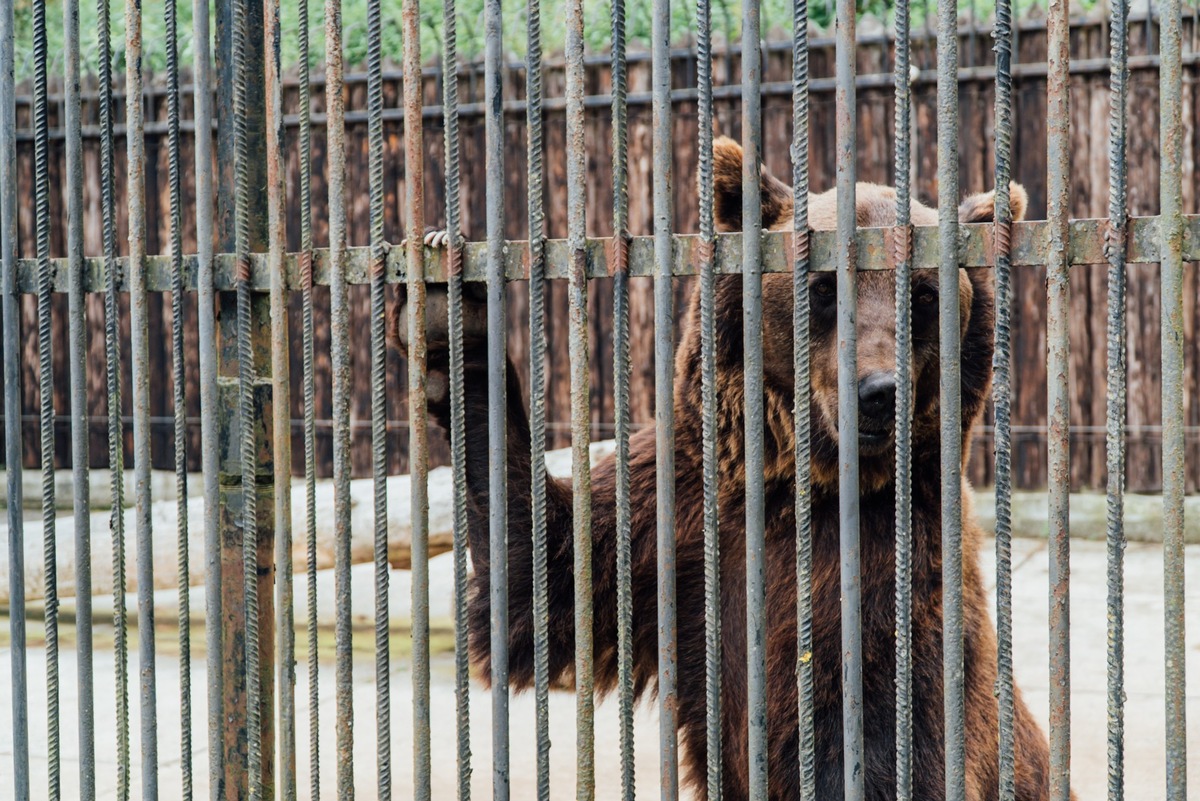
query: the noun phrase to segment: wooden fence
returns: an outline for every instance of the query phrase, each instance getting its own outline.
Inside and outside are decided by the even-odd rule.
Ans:
[[[1073,269],[1071,291],[1072,481],[1075,488],[1104,487],[1106,273],[1100,265]],[[1128,298],[1128,486],[1134,492],[1160,489],[1159,283],[1157,265],[1130,265]],[[1108,30],[1103,20],[1077,20],[1072,33],[1072,216],[1082,218],[1107,215]],[[1014,480],[1023,489],[1046,484],[1045,270],[1020,267],[1014,277]],[[1045,28],[1034,19],[1020,24],[1015,77],[1014,177],[1030,190],[1030,218],[1044,217],[1046,159]],[[1158,213],[1158,77],[1154,30],[1138,19],[1132,27],[1128,153],[1130,212],[1136,216]],[[994,97],[989,30],[962,31],[960,167],[963,194],[992,186]],[[893,182],[892,50],[887,37],[863,37],[858,52],[858,162],[860,181]],[[683,48],[674,54],[674,190],[676,231],[697,230],[695,53]],[[588,234],[611,234],[611,135],[607,56],[596,56],[588,65]],[[630,224],[634,235],[651,233],[650,63],[647,54],[630,56],[629,168]],[[484,237],[482,65],[460,66],[462,101],[463,226],[469,239]],[[782,177],[790,176],[791,44],[782,42],[765,46],[763,116],[765,164]],[[148,80],[146,125],[148,249],[165,252],[170,235],[165,90]],[[814,37],[811,55],[811,181],[815,192],[834,185],[833,40]],[[569,395],[566,286],[553,281],[547,293],[547,415],[551,448],[569,443]],[[348,234],[351,245],[368,241],[366,76],[347,79]],[[173,465],[169,296],[152,295],[149,304],[152,374],[163,377],[152,398],[153,464],[167,470]],[[562,63],[550,61],[545,72],[547,234],[562,238],[567,230]],[[936,197],[936,123],[933,43],[917,32],[913,60],[924,70],[914,85],[916,194],[928,202]],[[590,290],[593,438],[612,436],[611,281],[597,280]],[[525,238],[526,153],[523,67],[515,62],[506,73],[508,238]],[[632,415],[635,425],[652,425],[654,404],[653,305],[649,280],[631,280]],[[400,73],[385,74],[387,195],[386,236],[395,243],[402,238],[404,183]],[[427,221],[444,220],[441,95],[438,68],[424,70]],[[1200,462],[1200,281],[1192,264],[1186,278],[1188,464]],[[1185,20],[1185,212],[1196,214],[1200,63],[1194,19]],[[107,464],[102,296],[88,298],[93,467]],[[332,443],[327,291],[317,289],[317,461],[320,474],[331,474]],[[88,255],[101,253],[99,117],[95,94],[85,93],[85,241]],[[364,337],[353,352],[354,475],[369,475],[369,348]],[[323,80],[314,75],[312,216],[316,246],[327,244]],[[23,381],[27,465],[37,465],[36,299],[25,295],[22,326],[28,365]],[[397,354],[389,354],[389,469],[406,470],[405,371]],[[737,49],[716,56],[718,132],[740,135]],[[299,246],[297,101],[294,83],[286,91],[290,247]],[[528,362],[527,286],[517,283],[510,288],[509,349],[519,362]],[[66,297],[60,295],[54,326],[56,410],[67,410]],[[198,365],[194,356],[186,365],[191,468],[199,470]],[[32,188],[33,149],[29,98],[18,106],[20,181]],[[61,101],[51,101],[51,186],[65,186]],[[969,475],[976,484],[990,484],[992,464],[989,418],[977,433]],[[118,127],[116,147],[118,238],[125,247],[125,141]],[[64,255],[66,221],[63,195],[52,196],[54,256]],[[365,329],[369,305],[366,287],[352,287],[352,325]],[[20,251],[32,256],[33,207],[20,208]],[[193,153],[190,130],[184,122],[184,197],[191,197]],[[59,422],[58,460],[69,464],[69,427],[64,416]],[[189,253],[195,250],[194,217],[184,216],[183,242]],[[447,462],[446,443],[436,435],[430,444],[434,464]],[[683,308],[692,281],[678,281],[677,308]],[[292,315],[293,342],[300,342],[298,297]],[[300,349],[292,348],[292,376],[299,383]],[[303,470],[298,421],[294,468]],[[195,354],[196,327],[187,325],[188,351]],[[193,107],[190,86],[180,104],[187,117]],[[300,392],[293,392],[293,419],[301,419]],[[1200,468],[1189,475],[1190,490],[1200,489]],[[123,95],[117,95],[116,120],[124,119]],[[195,315],[195,297],[188,296],[186,314]]]

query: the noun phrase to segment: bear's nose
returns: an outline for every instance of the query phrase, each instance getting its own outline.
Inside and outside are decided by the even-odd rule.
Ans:
[[[859,387],[859,411],[862,416],[880,421],[889,420],[894,418],[896,385],[894,373],[885,371],[879,371],[871,374],[860,380]]]

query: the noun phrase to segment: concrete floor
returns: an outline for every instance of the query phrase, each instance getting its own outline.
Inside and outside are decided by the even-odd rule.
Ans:
[[[1162,567],[1160,546],[1131,543],[1126,553],[1126,786],[1129,798],[1150,801],[1165,798],[1163,744],[1164,705]],[[1079,541],[1072,543],[1072,777],[1079,801],[1106,797],[1106,619],[1105,552],[1102,544]],[[1018,540],[1014,545],[1014,647],[1018,683],[1033,711],[1045,721],[1048,706],[1047,553],[1043,540]],[[435,660],[433,676],[433,794],[436,799],[456,798],[453,663],[447,656]],[[158,660],[158,721],[161,799],[178,799],[181,775],[178,659],[163,653]],[[356,798],[377,799],[375,779],[375,689],[373,664],[367,654],[354,666]],[[112,651],[102,650],[96,654],[97,785],[101,799],[116,798],[114,672]],[[409,798],[412,780],[410,675],[407,661],[392,661],[392,731],[394,798]],[[1200,592],[1189,592],[1187,642],[1190,798],[1200,798]],[[574,798],[575,763],[574,696],[558,692],[551,696],[552,792],[554,798]],[[529,694],[513,698],[511,710],[511,787],[514,800],[534,797],[534,707]],[[29,649],[33,798],[46,798],[46,701],[44,649]],[[597,799],[619,798],[618,707],[614,700],[599,705],[596,717]],[[63,798],[78,797],[76,666],[73,649],[62,654]],[[472,798],[490,798],[491,707],[489,694],[476,686],[471,693]],[[320,667],[320,783],[324,799],[336,796],[333,665]],[[638,798],[658,796],[657,716],[651,707],[638,710],[636,735]],[[193,665],[196,795],[207,798],[207,754],[203,659]],[[10,653],[0,651],[0,787],[12,786]],[[297,688],[300,798],[309,798],[307,672],[299,670]],[[450,616],[450,558],[440,557],[431,564],[433,618],[444,620]],[[369,565],[356,568],[355,615],[371,616]],[[134,799],[140,798],[137,686],[131,690]],[[407,573],[392,573],[393,615],[405,617],[409,590]],[[1200,576],[1200,546],[1188,547],[1187,568],[1191,588]],[[325,574],[320,581],[324,613],[332,603],[331,579]],[[984,573],[994,572],[990,542],[983,553]],[[202,608],[202,597],[196,595],[193,608]],[[136,655],[130,670],[136,678]]]

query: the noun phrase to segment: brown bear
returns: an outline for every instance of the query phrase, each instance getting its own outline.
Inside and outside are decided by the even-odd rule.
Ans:
[[[861,452],[861,573],[865,772],[867,799],[896,798],[895,755],[894,491],[895,277],[889,270],[860,273],[858,284],[858,354]],[[769,794],[772,799],[799,799],[793,399],[792,275],[763,276],[766,449],[766,544]],[[913,797],[944,798],[944,751],[937,296],[936,273],[916,271],[912,286],[915,396],[913,502]],[[825,272],[811,274],[813,615],[817,799],[843,798],[837,437],[836,275]],[[748,797],[741,275],[724,275],[716,281],[722,666],[723,798],[731,801]],[[676,505],[679,730],[684,776],[698,799],[706,796],[706,733],[703,512],[699,299],[697,290],[684,317],[675,363]],[[998,797],[998,735],[996,641],[977,555],[982,534],[968,506],[963,509],[967,799],[981,801]],[[530,433],[524,393],[511,362],[508,371],[507,438],[510,686],[529,688],[534,678]],[[471,657],[485,681],[490,677],[486,336],[476,322],[465,337],[465,418],[470,550],[474,568],[469,607]],[[658,666],[657,626],[655,431],[648,427],[631,436],[629,455],[632,509],[633,676],[638,696],[655,688]],[[592,472],[595,674],[598,693],[612,692],[618,679],[615,461],[609,457]],[[549,579],[549,662],[552,681],[571,681],[574,664],[572,493],[570,482],[550,479],[546,497]],[[961,270],[963,457],[990,387],[993,346],[993,292],[989,270]],[[1016,707],[1016,798],[1026,801],[1048,798],[1049,755],[1046,739],[1019,696]],[[714,144],[716,218],[721,231],[740,231],[742,149],[723,137]],[[429,407],[434,419],[449,430],[445,305],[430,306]],[[895,193],[890,187],[857,185],[857,223],[861,228],[895,225]],[[790,230],[793,192],[764,169],[762,221],[767,230]],[[813,229],[836,228],[836,195],[832,191],[810,197],[810,218]],[[994,196],[990,192],[964,200],[958,215],[963,222],[987,222],[994,216]],[[913,201],[913,224],[936,225],[936,211]],[[1013,217],[1022,218],[1028,200],[1022,187],[1011,186]],[[407,313],[398,307],[394,330],[404,339]]]

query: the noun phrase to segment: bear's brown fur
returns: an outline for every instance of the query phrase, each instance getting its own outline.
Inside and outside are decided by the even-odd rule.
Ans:
[[[771,799],[799,799],[794,457],[791,275],[763,276],[767,535],[766,543],[769,778]],[[915,417],[913,431],[913,798],[944,798],[944,751],[937,299],[937,276],[918,270],[913,279]],[[832,272],[811,275],[813,618],[817,799],[843,797],[835,305]],[[723,796],[728,801],[746,798],[748,782],[741,276],[718,277],[716,329],[719,379],[719,486],[722,667]],[[698,292],[686,313],[675,364],[676,508],[679,727],[685,780],[702,799],[706,774],[705,638],[700,340]],[[861,571],[865,781],[868,799],[895,798],[894,447],[890,438],[861,444]],[[974,520],[964,491],[963,530],[967,799],[996,799],[998,779],[998,714],[993,689],[996,678],[996,642],[977,556],[982,532]],[[511,687],[528,688],[534,680],[530,433],[520,381],[510,363],[507,386],[509,661]],[[490,681],[487,396],[485,339],[476,335],[466,344],[466,446],[470,542],[474,570],[469,611],[471,654],[484,679]],[[655,431],[645,428],[632,436],[629,448],[633,615],[633,679],[638,695],[655,688],[658,668]],[[608,694],[618,683],[615,462],[609,457],[592,472],[595,674],[597,691]],[[570,682],[575,664],[571,483],[549,479],[546,505],[549,596],[549,666],[552,680]],[[963,324],[961,382],[964,451],[989,389],[993,346],[993,294],[989,270],[961,270],[960,297]],[[895,370],[894,273],[861,272],[858,282],[859,375]],[[1022,801],[1047,799],[1049,762],[1046,739],[1018,694],[1016,710],[1016,797]],[[722,231],[741,229],[741,147],[724,137],[715,144],[716,217]],[[879,185],[857,185],[858,226],[889,226],[895,223],[895,191]],[[763,171],[764,228],[791,228],[792,190]],[[435,419],[449,429],[445,345],[429,350],[430,408]],[[814,229],[835,228],[836,195],[832,191],[810,197],[810,220]],[[964,222],[991,221],[994,197],[989,193],[964,200],[959,215]],[[936,224],[936,211],[913,202],[913,224]],[[1011,186],[1013,214],[1019,220],[1027,207],[1024,190]]]

